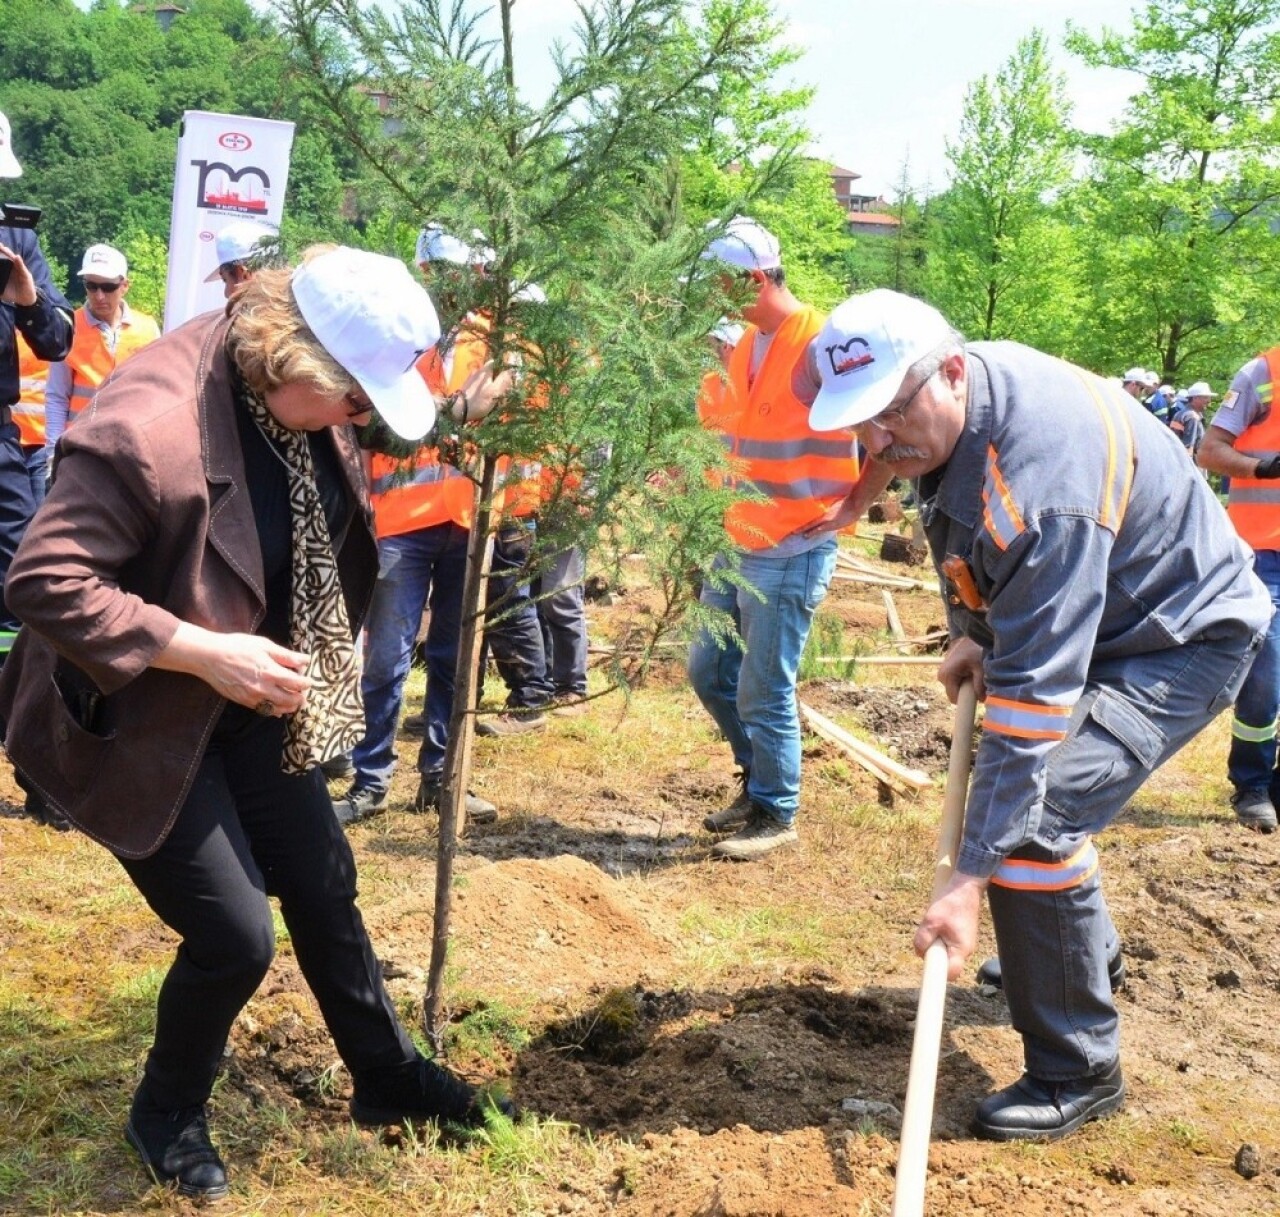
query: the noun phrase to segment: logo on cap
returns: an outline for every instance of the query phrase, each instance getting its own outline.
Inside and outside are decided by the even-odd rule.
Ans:
[[[825,348],[832,371],[834,375],[846,375],[875,362],[875,357],[871,354],[869,344],[861,338],[856,336],[841,344],[834,344]],[[862,349],[856,352],[852,350],[855,346]]]

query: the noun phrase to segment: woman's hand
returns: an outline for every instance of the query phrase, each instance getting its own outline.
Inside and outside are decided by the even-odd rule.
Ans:
[[[189,673],[202,679],[225,698],[268,715],[286,715],[297,711],[304,702],[312,682],[306,674],[309,658],[260,635],[236,633],[222,634],[182,622],[169,644],[152,663],[153,667]]]

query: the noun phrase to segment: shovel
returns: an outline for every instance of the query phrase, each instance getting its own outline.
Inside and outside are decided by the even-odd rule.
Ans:
[[[939,937],[930,945],[925,954],[901,1133],[892,1217],[919,1217],[923,1214],[934,1097],[946,994],[948,959],[946,944]],[[950,878],[961,837],[967,795],[977,696],[970,681],[959,687],[935,866],[933,898],[937,899]]]

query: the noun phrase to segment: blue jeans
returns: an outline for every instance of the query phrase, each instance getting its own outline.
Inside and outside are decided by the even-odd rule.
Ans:
[[[736,763],[749,774],[747,790],[753,803],[786,826],[794,821],[799,805],[801,745],[796,694],[797,671],[815,612],[826,594],[835,567],[836,539],[831,536],[809,551],[788,557],[746,552],[741,560],[741,574],[753,589],[713,586],[713,578],[704,583],[700,601],[731,616],[743,644],[731,640],[721,647],[705,630],[695,641],[688,660],[692,688],[729,742]]]
[[[531,709],[544,706],[552,699],[553,691],[548,675],[541,628],[527,578],[522,582],[517,573],[524,567],[536,535],[536,526],[530,519],[503,523],[495,538],[487,595],[489,604],[494,605],[494,621],[486,623],[486,641],[508,690],[507,706],[512,709]]]
[[[1280,778],[1276,773],[1276,724],[1280,706],[1280,611],[1272,619],[1265,641],[1239,694],[1236,704],[1228,763],[1228,777],[1238,792],[1271,790],[1273,799],[1280,794]],[[1255,572],[1266,587],[1275,606],[1280,609],[1280,550],[1260,550],[1255,553]]]
[[[423,613],[429,602],[430,616],[426,638],[427,684],[424,711],[425,726],[417,769],[425,775],[438,775],[443,768],[456,677],[468,532],[450,521],[379,541],[379,573],[366,627],[361,688],[364,702],[366,735],[352,752],[355,787],[387,790],[396,765],[394,744],[404,685]]]
[[[557,553],[549,566],[533,581],[531,588],[542,633],[547,673],[557,696],[584,696],[587,691],[588,641],[583,592],[584,556],[581,549],[571,547]]]
[[[48,469],[48,450],[44,445],[24,446],[23,450],[29,477],[32,496],[37,507],[43,502],[46,494]]]

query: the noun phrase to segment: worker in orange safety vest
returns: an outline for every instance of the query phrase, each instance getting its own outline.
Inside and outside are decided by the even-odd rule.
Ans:
[[[701,255],[730,299],[738,299],[746,327],[730,358],[723,389],[700,409],[728,450],[729,478],[747,493],[728,507],[724,528],[736,551],[722,556],[706,577],[699,599],[732,619],[738,638],[727,642],[703,630],[690,650],[689,671],[693,688],[730,745],[740,773],[740,788],[731,805],[704,818],[704,828],[722,837],[712,848],[713,856],[742,860],[758,858],[798,839],[794,824],[799,806],[801,753],[796,693],[797,670],[815,612],[826,593],[835,567],[836,529],[850,521],[834,517],[852,505],[860,511],[888,481],[878,471],[861,481],[852,432],[817,433],[809,426],[808,411],[791,389],[794,366],[824,321],[821,313],[798,300],[788,287],[777,237],[751,218],[739,216],[725,224],[712,223],[713,236]],[[716,573],[733,566],[749,586],[741,586]]]
[[[159,329],[153,317],[129,307],[125,299],[130,286],[125,255],[107,244],[94,244],[86,250],[79,273],[86,291],[86,303],[75,311],[73,345],[65,359],[49,366],[45,398],[45,445],[50,463],[58,440],[69,424],[88,408],[100,386],[118,365],[159,337]]]

